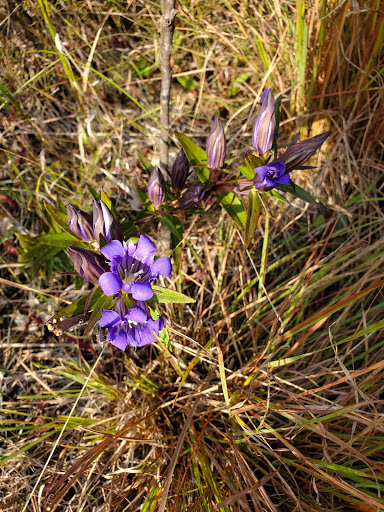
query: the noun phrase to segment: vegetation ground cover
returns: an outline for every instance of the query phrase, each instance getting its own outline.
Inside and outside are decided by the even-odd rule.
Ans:
[[[103,351],[95,334],[85,336],[82,326],[55,338],[43,324],[62,307],[85,293],[86,285],[64,273],[73,268],[63,249],[31,252],[31,238],[47,229],[46,206],[71,203],[89,211],[92,191],[106,191],[118,212],[129,223],[141,202],[135,190],[146,188],[147,178],[138,151],[153,164],[159,163],[159,33],[162,7],[156,2],[56,2],[24,0],[1,7],[0,143],[1,329],[1,510],[109,511],[155,510],[366,511],[383,509],[383,295],[383,82],[383,3],[333,2],[179,2],[174,40],[171,112],[172,159],[177,152],[175,132],[183,132],[203,147],[215,115],[223,121],[228,135],[228,155],[241,159],[247,152],[259,98],[265,86],[282,95],[282,140],[290,140],[297,132],[302,139],[331,129],[332,135],[323,150],[310,161],[317,169],[295,172],[295,179],[326,206],[320,210],[296,200],[284,205],[268,197],[268,207],[256,232],[254,243],[245,251],[241,233],[226,214],[206,203],[206,213],[184,216],[179,272],[165,283],[197,301],[193,304],[164,306],[170,341],[124,354],[108,347]],[[139,229],[160,242],[165,230],[159,223],[142,224]],[[64,428],[64,433],[45,469],[53,445]]]

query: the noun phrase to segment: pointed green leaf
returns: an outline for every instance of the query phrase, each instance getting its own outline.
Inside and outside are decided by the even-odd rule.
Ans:
[[[103,309],[111,309],[112,305],[115,300],[112,296],[107,296],[103,294],[101,296],[94,305],[92,313],[87,323],[87,326],[84,332],[84,335],[88,334],[99,320],[101,318]]]
[[[243,206],[239,198],[232,192],[226,193],[216,193],[216,197],[221,205],[225,209],[232,219],[240,228],[243,232],[245,229],[247,216]]]
[[[308,192],[297,185],[295,184],[291,181],[288,185],[279,185],[278,189],[284,191],[284,192],[288,192],[295,197],[298,198],[315,206],[319,206],[319,204]]]
[[[209,169],[206,167],[207,163],[207,159],[206,152],[186,135],[181,133],[177,133],[176,135],[190,163],[193,167],[201,182],[204,184],[209,181]]]
[[[175,291],[169,290],[163,287],[152,285],[152,287],[155,293],[154,297],[156,302],[161,303],[194,303],[195,300],[185,295]]]
[[[248,248],[253,239],[254,234],[257,227],[258,222],[260,215],[260,201],[256,189],[250,189],[248,196],[248,209],[246,222],[245,235],[245,247]]]

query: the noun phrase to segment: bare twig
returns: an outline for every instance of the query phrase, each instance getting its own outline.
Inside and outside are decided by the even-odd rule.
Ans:
[[[168,150],[169,112],[169,106],[170,94],[172,71],[170,65],[170,57],[173,49],[172,45],[172,41],[174,29],[174,20],[177,13],[175,9],[175,0],[162,0],[162,11],[163,15],[162,20],[161,45],[160,58],[161,82],[160,105],[160,120],[162,128],[160,143],[160,164],[162,169],[168,171]]]

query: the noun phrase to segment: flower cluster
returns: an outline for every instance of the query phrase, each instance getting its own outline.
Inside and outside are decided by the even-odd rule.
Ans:
[[[266,89],[263,93],[260,100],[260,108],[257,114],[252,133],[252,144],[255,156],[262,159],[264,165],[254,168],[254,177],[252,181],[242,176],[239,180],[235,189],[239,194],[247,194],[251,188],[255,187],[259,192],[268,191],[280,185],[286,185],[290,183],[290,172],[301,167],[320,147],[330,134],[329,131],[295,144],[290,145],[287,150],[271,163],[269,153],[274,147],[277,153],[276,136],[277,138],[276,108],[274,95],[270,89]],[[213,173],[212,181],[217,181],[217,171],[223,167],[226,153],[226,142],[222,123],[216,117],[206,144],[207,160],[207,166]],[[224,185],[223,190],[228,190]]]
[[[72,246],[66,249],[74,265],[75,270],[86,280],[100,286],[105,295],[115,297],[113,309],[103,310],[99,323],[103,330],[107,329],[107,341],[124,351],[129,344],[136,348],[144,346],[155,341],[154,334],[158,334],[164,325],[164,320],[160,317],[155,320],[151,317],[146,301],[152,298],[154,294],[151,283],[155,281],[159,275],[170,277],[172,270],[171,260],[167,257],[155,258],[156,245],[146,236],[141,234],[136,244],[132,240],[127,243],[124,241],[122,228],[103,201],[94,201],[92,216],[71,205],[67,207],[69,228],[78,236],[89,242],[99,241],[102,237],[108,243],[100,248],[100,254],[82,247]]]

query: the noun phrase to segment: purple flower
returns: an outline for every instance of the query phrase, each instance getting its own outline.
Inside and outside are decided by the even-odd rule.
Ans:
[[[84,248],[73,246],[67,248],[67,252],[73,263],[76,271],[86,280],[98,285],[99,283],[99,279],[104,273],[108,271],[108,266],[104,259],[99,255]]]
[[[68,204],[66,207],[67,211],[68,223],[69,229],[76,235],[89,242],[95,240],[92,223],[92,217],[88,214],[72,205]]]
[[[210,134],[208,137],[206,145],[207,161],[207,165],[210,170],[217,170],[221,169],[224,163],[226,151],[226,143],[223,126],[220,120],[216,117],[213,124]]]
[[[279,157],[279,161],[286,165],[286,172],[289,172],[300,167],[306,163],[309,159],[328,137],[331,133],[331,130],[305,140],[291,146]]]
[[[256,189],[260,191],[270,190],[275,187],[282,184],[288,184],[290,180],[290,176],[286,173],[286,169],[285,165],[277,161],[273,163],[258,167],[255,169],[256,173],[253,180],[253,183]]]
[[[176,157],[172,167],[171,174],[171,181],[173,190],[180,190],[184,188],[185,183],[187,176],[189,168],[189,162],[187,158],[183,149],[180,150]]]
[[[101,235],[103,236],[107,243],[111,242],[113,240],[118,240],[123,241],[123,232],[121,227],[118,221],[113,217],[112,213],[105,203],[101,199],[98,203],[96,200],[93,200],[93,223],[94,239],[99,240]]]
[[[172,270],[172,265],[169,257],[161,257],[155,260],[152,253],[157,249],[154,244],[146,235],[141,235],[136,245],[131,241],[128,245],[115,240],[99,250],[110,262],[110,272],[105,273],[100,276],[99,283],[103,291],[108,297],[116,294],[122,290],[131,294],[135,300],[144,301],[149,300],[153,295],[153,291],[150,283],[156,279],[160,275],[170,277]]]
[[[155,208],[157,208],[162,205],[165,199],[166,187],[165,180],[160,170],[157,166],[153,168],[150,178],[148,182],[148,196],[151,202]]]
[[[260,156],[269,151],[272,147],[276,129],[275,106],[274,96],[271,90],[267,89],[263,94],[260,100],[261,106],[254,125],[252,138],[253,148],[258,154]]]
[[[115,304],[115,308],[117,312],[113,310],[103,310],[99,323],[101,327],[108,328],[107,339],[111,344],[124,351],[129,344],[135,348],[147,345],[156,341],[153,333],[158,334],[164,325],[164,320],[160,316],[157,320],[153,320],[150,315],[146,312],[145,305],[140,306],[136,305],[129,309],[126,305],[124,297],[120,297]]]
[[[181,199],[179,200],[178,205],[180,209],[185,210],[198,207],[205,194],[206,189],[205,185],[198,185],[194,187],[185,191]]]

